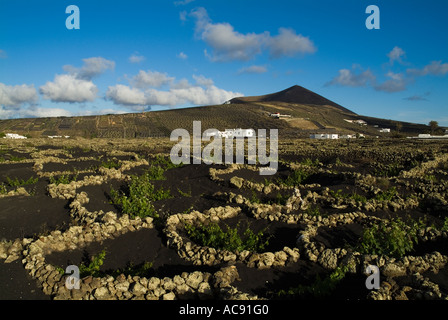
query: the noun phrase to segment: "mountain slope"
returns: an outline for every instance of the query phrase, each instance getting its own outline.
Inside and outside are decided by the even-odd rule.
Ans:
[[[319,95],[307,89],[297,85],[291,87],[282,91],[266,95],[258,96],[245,97],[241,97],[235,98],[230,101],[231,103],[266,102],[281,102],[299,104],[303,105],[328,106],[332,106],[346,113],[355,115],[355,113],[343,107],[338,104]]]

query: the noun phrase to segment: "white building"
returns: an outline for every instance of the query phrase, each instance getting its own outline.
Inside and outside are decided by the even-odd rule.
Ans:
[[[3,138],[8,139],[27,139],[27,137],[17,134],[13,133],[6,133],[5,137]]]
[[[367,124],[367,122],[361,119],[356,120],[344,119],[344,121],[351,123],[360,124],[358,125],[366,126]]]
[[[340,135],[339,138],[342,139],[352,139],[356,138],[356,134],[346,134],[344,135]]]
[[[275,118],[288,117],[289,117],[290,119],[291,115],[285,114],[275,113],[271,113],[270,116]]]
[[[339,137],[339,135],[337,134],[325,134],[319,133],[317,134],[311,134],[310,137],[312,139],[338,139]]]
[[[222,138],[239,138],[254,137],[256,136],[255,131],[256,130],[250,129],[243,129],[239,128],[237,129],[225,129],[225,131],[221,131],[217,130],[212,132],[208,132],[206,135],[210,137],[213,136],[218,136]]]
[[[383,128],[379,130],[379,132],[386,133],[390,133],[390,128]]]

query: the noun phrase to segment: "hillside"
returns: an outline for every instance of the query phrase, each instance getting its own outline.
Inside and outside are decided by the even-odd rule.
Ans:
[[[260,96],[235,98],[222,105],[207,106],[159,111],[113,115],[69,117],[37,118],[0,120],[0,132],[7,133],[15,133],[37,137],[43,137],[55,135],[78,136],[84,137],[121,138],[168,137],[175,128],[183,128],[191,132],[193,121],[198,120],[202,122],[202,130],[213,128],[220,130],[232,128],[278,129],[281,137],[296,138],[309,137],[309,133],[322,132],[351,133],[361,133],[365,135],[386,137],[391,134],[377,132],[379,128],[387,127],[395,131],[397,122],[389,120],[375,118],[359,115],[311,91],[299,86],[294,86],[285,90],[275,93]],[[416,134],[428,130],[428,126],[402,122],[400,131],[409,134]],[[356,120],[363,119],[370,125],[363,126],[345,121],[344,119]],[[279,119],[271,116],[272,112],[289,116]]]

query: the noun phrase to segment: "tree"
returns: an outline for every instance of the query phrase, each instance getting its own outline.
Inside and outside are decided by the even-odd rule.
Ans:
[[[431,134],[434,134],[435,130],[438,128],[438,122],[433,120],[434,121],[430,121],[429,124],[429,125],[431,129]]]

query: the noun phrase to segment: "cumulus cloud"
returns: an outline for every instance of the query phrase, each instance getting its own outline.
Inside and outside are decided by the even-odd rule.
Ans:
[[[139,72],[131,81],[135,87],[139,88],[156,87],[160,87],[164,85],[170,84],[174,79],[173,77],[169,77],[166,73],[161,73],[156,71],[152,71],[150,70],[146,71],[140,70]]]
[[[359,69],[359,66],[351,69],[353,70],[347,69],[343,69],[339,70],[338,75],[330,81],[326,83],[326,86],[333,85],[337,85],[355,87],[363,87],[369,84],[374,83],[376,78],[370,70],[361,71],[357,73],[355,69]]]
[[[270,56],[277,58],[283,56],[293,56],[297,54],[302,54],[313,53],[317,50],[313,43],[310,39],[301,35],[297,35],[295,31],[291,29],[281,28],[280,27],[278,36],[270,37],[268,40],[268,47],[270,51]]]
[[[7,108],[18,108],[25,104],[33,104],[37,101],[38,97],[37,92],[33,85],[17,85],[13,86],[7,85],[0,83],[0,105],[1,105]]]
[[[387,56],[389,57],[389,62],[393,65],[395,61],[400,62],[398,63],[403,63],[403,61],[402,59],[405,55],[405,51],[399,47],[397,46],[396,46],[391,50],[393,51],[389,52]]]
[[[77,68],[70,65],[65,65],[63,68],[64,70],[79,79],[90,80],[99,75],[102,74],[108,70],[113,70],[115,67],[115,62],[101,57],[94,57],[90,58],[83,59],[84,64],[81,68]]]
[[[183,60],[185,60],[189,57],[183,52],[181,52],[176,56],[179,58]]]
[[[214,83],[214,81],[213,80],[202,75],[196,76],[198,75],[193,75],[193,78],[199,86],[209,87],[213,85]]]
[[[436,75],[446,75],[448,72],[448,63],[443,63],[442,65],[442,61],[432,61],[431,63],[420,69],[416,69],[412,68],[407,70],[407,73],[411,75],[417,76]]]
[[[191,11],[190,15],[196,19],[196,26],[195,30],[196,36],[207,43],[213,50],[212,54],[204,53],[213,61],[217,61],[221,62],[234,60],[247,61],[252,59],[257,55],[268,49],[271,58],[279,58],[283,56],[292,56],[299,54],[314,53],[316,49],[313,43],[309,38],[299,35],[292,29],[280,28],[278,36],[271,36],[269,32],[257,33],[249,33],[243,34],[235,30],[233,26],[228,23],[213,23],[209,17],[207,11],[203,8],[198,8]]]
[[[135,63],[139,63],[145,60],[145,57],[141,55],[139,55],[136,53],[135,53],[131,55],[128,60],[130,61],[128,62]]]
[[[0,105],[0,119],[25,118],[48,117],[70,116],[74,115],[72,113],[64,109],[58,108],[46,108],[36,107],[22,108],[17,110],[11,109],[6,108]]]
[[[70,74],[65,74],[61,75],[56,75],[54,81],[47,83],[39,88],[40,93],[42,94],[44,99],[50,100],[54,102],[66,102],[71,103],[92,101],[96,99],[98,90],[95,84],[91,81],[79,79],[74,75]]]
[[[374,86],[375,90],[380,91],[389,92],[389,93],[402,91],[406,90],[406,85],[408,84],[409,80],[400,73],[396,73],[389,71],[387,74],[387,78],[391,78],[380,84]]]
[[[252,66],[241,68],[238,72],[238,74],[261,74],[267,72],[267,70],[266,66],[252,65]]]
[[[132,88],[125,85],[118,84],[114,86],[109,86],[106,95],[106,99],[108,99],[119,105],[130,106],[136,106],[145,105],[146,101],[145,94],[140,90],[136,88]]]
[[[226,101],[237,96],[243,96],[243,94],[222,89],[215,86],[213,80],[202,75],[193,75],[193,79],[195,80],[195,84],[190,83],[186,78],[176,82],[175,79],[164,74],[166,79],[171,79],[167,83],[170,87],[166,90],[162,90],[158,89],[160,82],[153,82],[153,87],[147,82],[147,86],[133,87],[119,84],[108,88],[106,95],[106,99],[111,101],[115,104],[132,108],[134,110],[141,110],[146,109],[150,106],[167,106],[171,107],[185,105],[208,105],[221,104]],[[157,72],[151,72],[151,74],[162,74]],[[136,84],[136,81],[131,81],[131,84]]]

